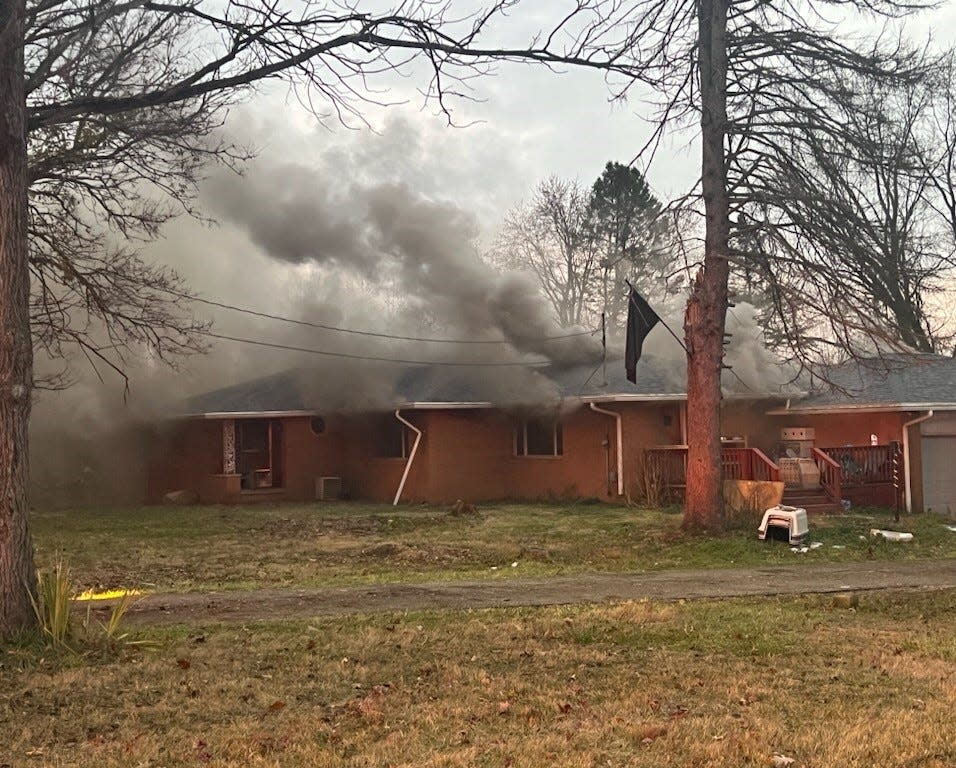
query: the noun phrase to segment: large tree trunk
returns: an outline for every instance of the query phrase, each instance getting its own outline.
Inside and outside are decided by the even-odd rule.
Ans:
[[[696,278],[685,316],[685,337],[688,351],[687,412],[688,460],[684,527],[712,529],[721,528],[723,519],[722,478],[720,447],[720,381],[723,357],[723,343],[728,297],[729,264],[728,260],[729,210],[725,153],[727,54],[727,0],[699,0],[699,72],[701,99],[702,155],[702,190],[706,219],[704,264]]]
[[[30,626],[35,622],[29,595],[36,592],[32,545],[28,527],[26,493],[28,466],[28,428],[32,383],[32,354],[29,317],[29,277],[26,234],[27,210],[24,71],[23,62],[23,25],[25,6],[23,0],[0,0],[0,637]]]

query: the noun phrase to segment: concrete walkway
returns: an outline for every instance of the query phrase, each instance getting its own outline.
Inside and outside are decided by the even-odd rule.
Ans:
[[[266,620],[324,615],[402,611],[552,605],[649,599],[653,600],[704,599],[750,596],[791,595],[871,590],[956,588],[956,559],[901,562],[882,562],[704,570],[672,570],[646,573],[594,574],[532,579],[505,579],[415,584],[392,584],[336,588],[269,590],[205,593],[157,594],[144,597],[131,608],[127,619],[134,624],[160,624]],[[97,604],[96,611],[108,610],[109,603]]]

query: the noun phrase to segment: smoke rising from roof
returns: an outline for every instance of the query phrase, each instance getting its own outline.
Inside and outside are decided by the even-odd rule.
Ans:
[[[347,169],[332,167],[310,168],[287,163],[278,165],[258,164],[246,179],[221,174],[211,181],[206,194],[213,214],[248,233],[249,238],[273,259],[293,265],[313,265],[326,270],[338,270],[361,279],[374,290],[400,299],[406,317],[428,317],[441,335],[469,339],[507,340],[513,353],[534,355],[554,363],[569,364],[593,360],[601,353],[595,340],[584,335],[575,339],[545,340],[561,333],[530,274],[497,272],[481,258],[476,246],[479,233],[476,217],[450,202],[428,198],[402,183],[364,184],[354,181],[342,185],[338,180],[352,176]],[[512,354],[498,357],[502,359],[518,359]]]

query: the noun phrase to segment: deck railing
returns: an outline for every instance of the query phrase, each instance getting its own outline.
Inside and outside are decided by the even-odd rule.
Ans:
[[[829,499],[840,505],[842,498],[842,466],[823,450],[813,447],[811,454],[820,473],[820,484]]]
[[[901,485],[901,456],[898,444],[871,446],[848,446],[812,449],[811,456],[820,473],[820,486],[830,500],[839,504],[845,496],[856,503],[882,505],[898,504]],[[687,446],[659,446],[645,451],[645,469],[650,472],[645,479],[652,478],[672,495],[680,495],[686,485],[687,471]],[[743,480],[776,481],[780,479],[780,467],[759,449],[723,447],[721,455],[724,479]]]
[[[672,491],[686,485],[687,456],[687,446],[661,446],[645,450],[645,465],[644,470],[645,482],[657,484],[661,490]]]
[[[840,467],[843,485],[848,486],[868,485],[894,482],[894,471],[895,455],[898,450],[897,444],[871,446],[848,446],[829,448],[824,448],[820,451],[825,454]]]
[[[779,467],[759,449],[751,448],[723,447],[721,453],[723,475],[725,479],[740,480],[779,481]],[[645,450],[645,462],[650,473],[663,485],[668,488],[681,488],[686,485],[687,469],[687,446],[661,446]]]

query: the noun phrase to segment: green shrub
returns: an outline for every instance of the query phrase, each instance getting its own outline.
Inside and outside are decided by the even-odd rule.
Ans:
[[[69,569],[58,556],[50,568],[37,570],[37,593],[35,597],[31,594],[31,601],[39,626],[40,638],[54,650],[78,653],[106,646],[113,647],[120,643],[128,643],[127,634],[122,631],[123,621],[134,600],[133,593],[125,592],[113,607],[107,620],[103,623],[92,618],[92,603],[87,603],[86,616],[78,621],[74,608],[76,590],[71,580]]]
[[[55,648],[68,648],[74,626],[71,617],[72,598],[69,571],[61,559],[57,558],[51,570],[37,569],[37,596],[30,595],[31,601],[43,638]]]

